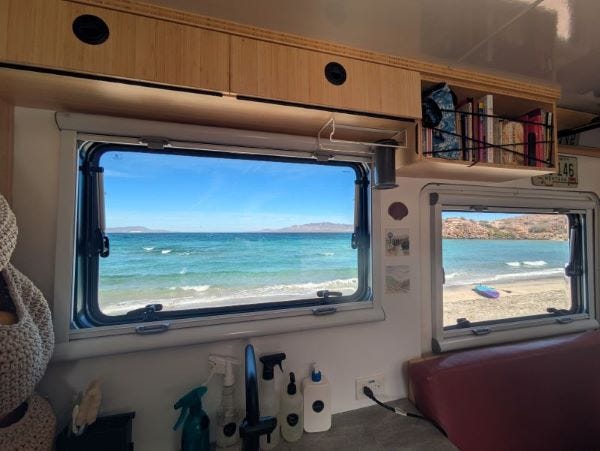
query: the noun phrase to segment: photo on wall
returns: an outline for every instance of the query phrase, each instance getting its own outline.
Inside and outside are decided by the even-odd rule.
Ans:
[[[407,265],[395,265],[393,266],[386,266],[385,273],[385,292],[388,294],[409,293],[410,289],[410,267]]]
[[[408,229],[385,229],[385,256],[388,257],[409,256],[410,252],[410,246],[409,233]]]

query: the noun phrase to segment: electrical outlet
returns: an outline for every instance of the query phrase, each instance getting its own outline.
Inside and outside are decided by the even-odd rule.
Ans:
[[[379,399],[385,397],[385,378],[384,374],[380,373],[375,375],[370,376],[356,379],[356,399],[359,400],[364,399],[368,399],[363,392],[363,387],[368,386],[372,390],[374,395]]]

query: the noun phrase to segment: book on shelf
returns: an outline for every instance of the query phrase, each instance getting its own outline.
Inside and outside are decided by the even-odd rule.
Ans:
[[[425,156],[512,166],[552,167],[553,163],[553,114],[541,108],[534,109],[513,119],[494,114],[494,95],[487,94],[477,98],[466,97],[451,113],[452,119],[445,117],[435,129],[424,129],[423,144]],[[440,139],[445,134],[447,139]]]
[[[501,122],[502,132],[502,145],[505,150],[502,151],[502,164],[519,166],[525,164],[525,130],[523,122],[504,120]]]
[[[502,164],[502,158],[503,152],[502,145],[503,147],[502,130],[503,124],[505,120],[501,118],[493,118],[493,142],[495,146],[493,156],[493,163],[498,164]]]
[[[473,135],[473,99],[469,98],[458,107],[460,126],[462,131],[461,140],[464,161],[473,161],[473,150],[474,146]]]
[[[528,127],[529,131],[529,136],[533,135],[533,138],[528,138],[534,140],[534,143],[530,149],[530,166],[542,167],[544,166],[545,156],[545,144],[546,112],[538,108],[528,113],[529,121]]]
[[[493,104],[493,95],[488,94],[478,99],[480,137],[481,146],[480,161],[491,163],[494,163],[496,150],[494,146],[494,118],[492,117],[494,113]]]

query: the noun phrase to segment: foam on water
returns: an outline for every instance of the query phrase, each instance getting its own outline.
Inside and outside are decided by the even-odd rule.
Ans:
[[[540,261],[525,261],[524,260],[523,265],[533,267],[537,267],[546,266],[548,263],[542,260],[538,260]]]

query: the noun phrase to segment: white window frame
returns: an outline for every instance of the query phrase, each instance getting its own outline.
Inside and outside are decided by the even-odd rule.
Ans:
[[[598,328],[597,311],[597,287],[595,282],[597,278],[598,238],[598,198],[594,193],[528,189],[496,188],[471,185],[467,186],[457,185],[431,184],[422,189],[422,200],[429,231],[431,298],[432,347],[434,352],[443,352],[466,348],[563,334]],[[588,308],[588,313],[579,313],[555,317],[510,319],[485,325],[483,329],[479,326],[444,330],[443,319],[443,283],[444,277],[442,263],[442,211],[455,209],[464,211],[472,207],[483,208],[488,211],[521,212],[525,209],[532,213],[549,213],[561,211],[586,214],[585,239],[586,245],[584,287],[583,296]]]
[[[385,316],[378,289],[374,284],[373,263],[379,256],[379,247],[372,244],[380,239],[379,215],[371,214],[381,208],[378,192],[372,191],[369,211],[370,231],[370,260],[367,281],[372,290],[371,300],[335,304],[335,311],[330,314],[315,314],[315,306],[171,320],[166,331],[154,334],[140,334],[139,323],[103,326],[85,329],[72,329],[71,324],[74,305],[77,206],[78,202],[78,142],[89,141],[140,145],[140,142],[162,142],[146,138],[159,136],[176,148],[222,151],[260,155],[274,155],[305,158],[318,156],[316,139],[297,136],[138,120],[79,114],[57,113],[56,120],[61,132],[59,199],[57,229],[54,310],[56,345],[53,360],[58,361],[223,340],[281,333],[373,321],[383,321]],[[350,149],[333,155],[333,159],[371,164],[373,157],[362,149]],[[145,326],[155,325],[151,322]]]

